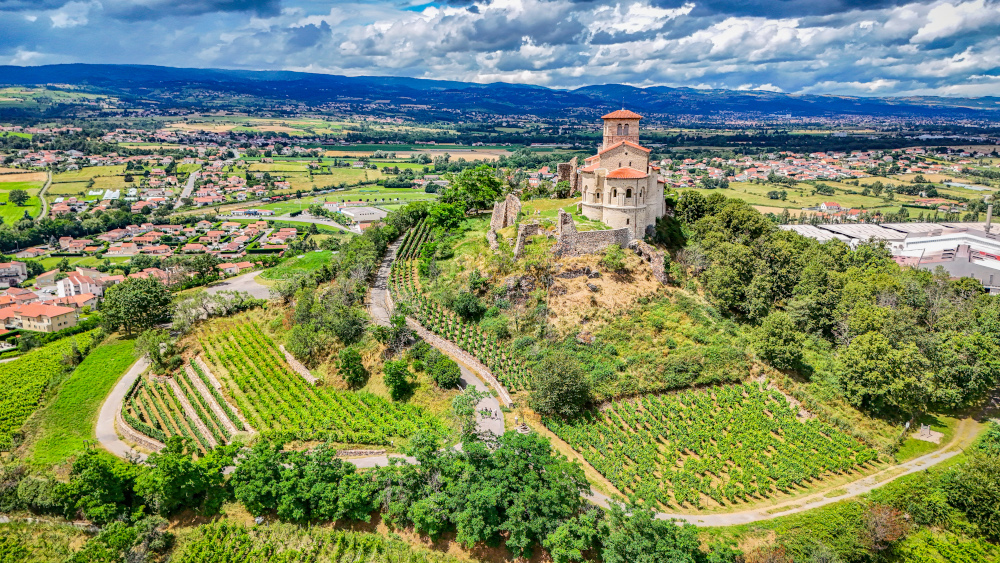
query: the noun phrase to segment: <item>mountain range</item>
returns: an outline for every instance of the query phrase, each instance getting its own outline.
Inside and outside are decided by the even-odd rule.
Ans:
[[[801,95],[772,92],[682,88],[656,86],[643,88],[618,84],[595,85],[569,90],[505,83],[485,84],[401,77],[345,76],[299,72],[180,68],[144,65],[64,64],[39,66],[0,66],[0,84],[25,86],[48,85],[69,85],[86,91],[122,97],[131,101],[172,101],[178,105],[195,106],[206,103],[202,97],[190,97],[193,92],[211,92],[227,96],[249,96],[273,102],[286,101],[317,105],[329,102],[368,103],[387,100],[394,108],[422,106],[436,113],[458,110],[498,115],[532,115],[545,116],[597,113],[622,106],[651,115],[688,115],[711,116],[725,112],[806,117],[850,115],[995,119],[1000,109],[1000,97],[964,98],[926,97],[861,97],[826,95]]]

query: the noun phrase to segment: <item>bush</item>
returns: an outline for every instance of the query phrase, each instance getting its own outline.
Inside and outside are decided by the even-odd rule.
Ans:
[[[360,387],[365,383],[368,377],[368,373],[362,362],[361,354],[354,347],[349,347],[341,350],[339,356],[339,368],[341,375],[346,383],[352,387]]]
[[[460,368],[456,362],[450,358],[446,357],[442,357],[434,364],[433,368],[430,372],[432,378],[437,386],[442,389],[451,389],[457,387],[460,380],[461,374]]]
[[[463,291],[458,294],[452,302],[452,309],[465,320],[473,320],[477,319],[485,312],[486,308],[478,297],[472,293]]]
[[[607,247],[599,263],[601,267],[614,272],[620,272],[625,271],[625,254],[623,250],[620,246],[615,244]]]
[[[383,368],[384,382],[389,391],[391,397],[395,402],[404,399],[410,391],[410,371],[409,373],[407,362],[399,360],[397,361],[388,361],[384,363]]]

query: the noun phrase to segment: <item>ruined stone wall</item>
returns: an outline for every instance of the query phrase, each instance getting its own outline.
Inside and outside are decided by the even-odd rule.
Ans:
[[[490,229],[495,231],[515,224],[518,216],[521,210],[521,202],[519,198],[513,194],[509,194],[504,200],[495,203],[490,224]]]
[[[631,249],[650,264],[654,277],[663,284],[667,284],[669,281],[666,271],[666,264],[667,262],[665,254],[648,244],[640,240],[636,239],[631,241],[627,247]]]
[[[557,224],[557,241],[552,251],[556,256],[567,257],[598,253],[612,244],[616,244],[625,249],[632,238],[632,231],[627,228],[599,231],[588,231],[580,232],[576,230],[574,222],[570,214],[560,211]]]
[[[523,224],[518,227],[517,237],[515,242],[514,255],[515,260],[520,258],[524,250],[525,243],[528,236],[536,235],[540,233],[540,225],[537,223],[529,223],[527,224]]]
[[[487,231],[486,237],[491,250],[495,251],[499,249],[499,244],[497,234],[495,230],[491,229]]]

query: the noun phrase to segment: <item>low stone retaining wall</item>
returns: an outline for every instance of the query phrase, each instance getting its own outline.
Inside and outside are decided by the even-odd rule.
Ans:
[[[279,348],[284,355],[287,362],[292,368],[295,371],[311,384],[315,385],[319,380],[319,378],[314,377],[307,368],[286,350],[283,345],[279,345]]]
[[[132,442],[141,447],[154,452],[160,452],[166,445],[139,432],[127,424],[124,420],[121,414],[121,407],[116,412],[115,422],[116,430],[127,440]]]
[[[387,451],[383,449],[377,450],[347,449],[349,450],[338,450],[335,454],[339,457],[364,457],[384,455]]]

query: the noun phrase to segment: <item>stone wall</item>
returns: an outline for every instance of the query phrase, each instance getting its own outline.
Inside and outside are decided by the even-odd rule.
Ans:
[[[650,264],[654,277],[663,284],[667,284],[669,281],[666,271],[666,264],[667,262],[665,254],[648,244],[640,240],[636,239],[631,241],[627,247],[631,249]]]
[[[557,226],[557,241],[552,251],[556,256],[567,257],[598,253],[612,244],[617,244],[623,248],[627,247],[631,238],[631,230],[626,228],[598,231],[588,231],[580,232],[575,229],[575,224],[570,214],[560,211]]]
[[[514,251],[514,258],[515,260],[520,258],[523,252],[527,237],[539,234],[540,232],[540,225],[537,223],[529,223],[527,224],[521,224],[518,228]]]
[[[157,452],[165,448],[165,444],[143,434],[134,429],[125,422],[121,414],[121,407],[116,411],[115,424],[117,430],[125,439],[141,447],[150,451]]]
[[[495,231],[515,224],[518,216],[521,210],[521,202],[517,196],[510,194],[503,200],[495,203],[491,218],[490,229]]]
[[[487,231],[486,237],[491,250],[495,251],[499,249],[499,243],[496,231],[492,229]]]

